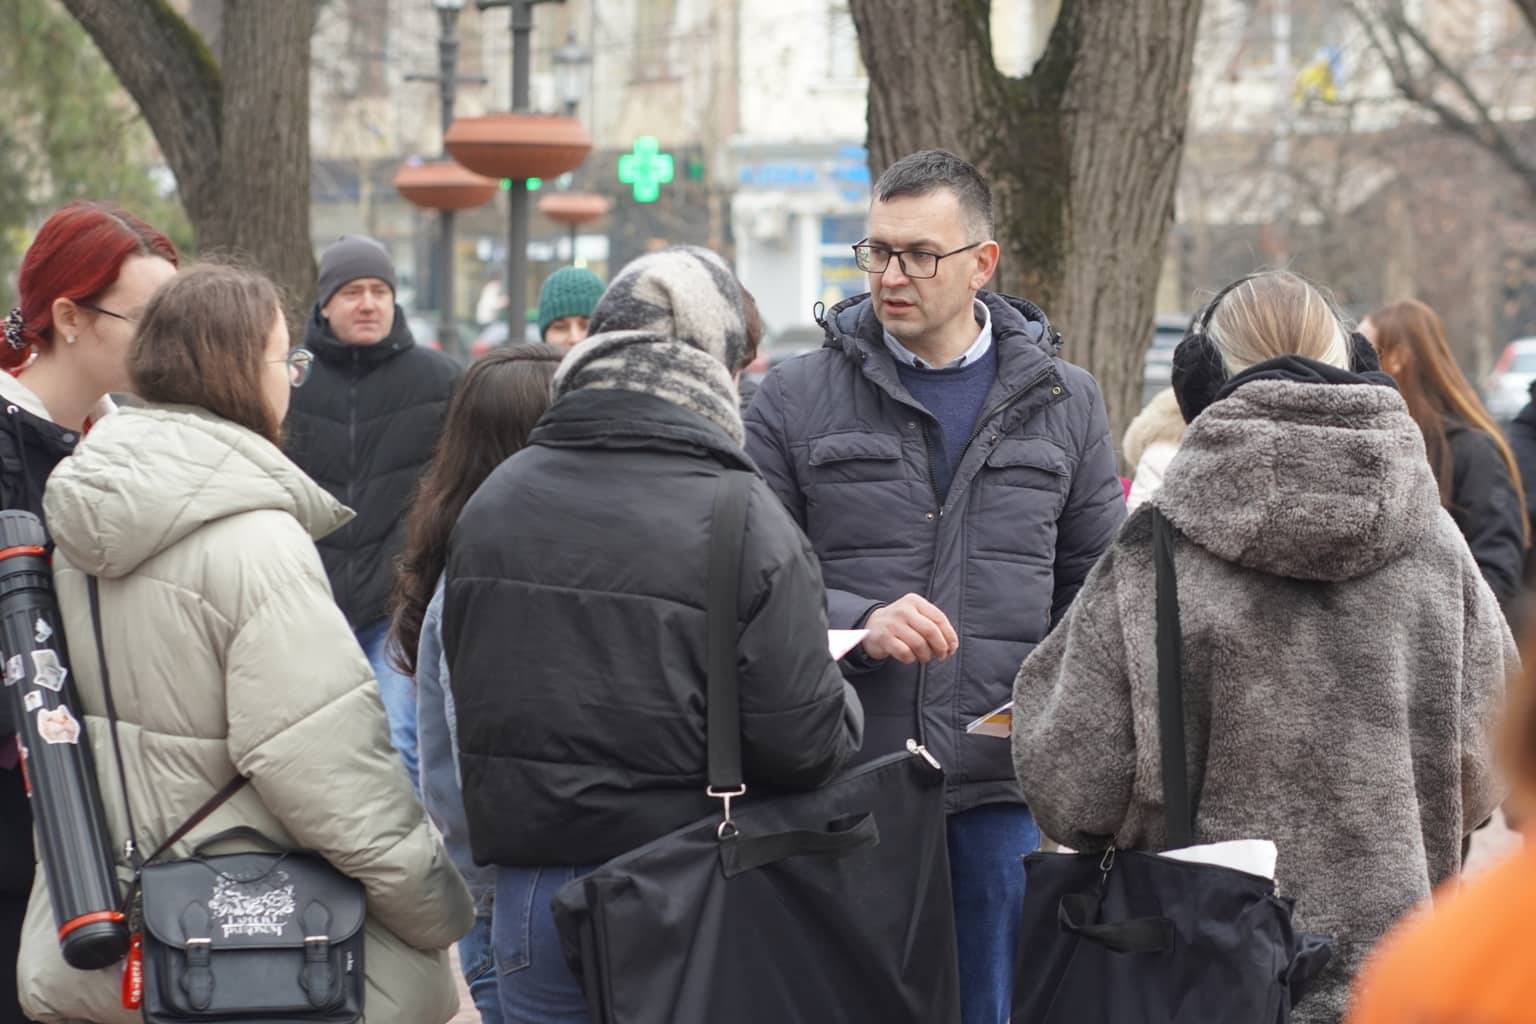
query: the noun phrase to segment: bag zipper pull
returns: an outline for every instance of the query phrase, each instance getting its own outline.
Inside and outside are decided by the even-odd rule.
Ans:
[[[922,757],[935,771],[942,771],[941,765],[925,746],[919,744],[917,740],[909,738],[906,743],[906,747],[909,753]]]
[[[131,936],[129,950],[125,961],[122,979],[121,998],[124,1009],[135,1010],[141,1009],[143,992],[142,941],[142,932],[135,931]]]

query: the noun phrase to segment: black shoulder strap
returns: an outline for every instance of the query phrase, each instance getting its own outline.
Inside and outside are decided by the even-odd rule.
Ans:
[[[1186,746],[1181,664],[1182,638],[1174,560],[1175,529],[1157,506],[1152,506],[1153,552],[1156,576],[1156,641],[1159,705],[1159,730],[1167,839],[1170,848],[1186,847],[1194,843],[1194,810],[1191,801],[1186,759]]]
[[[740,735],[739,691],[736,670],[739,580],[751,476],[747,472],[729,471],[720,476],[715,495],[710,538],[706,614],[707,642],[707,720],[708,784],[713,791],[737,791],[743,786]]]
[[[248,782],[244,776],[237,775],[190,815],[182,825],[167,838],[146,858],[139,855],[136,841],[138,834],[132,810],[119,734],[118,720],[105,650],[100,611],[99,583],[96,576],[88,574],[87,579],[90,609],[102,686],[119,781],[129,832],[124,848],[129,860],[136,870],[153,861],[186,835],[238,792]]]

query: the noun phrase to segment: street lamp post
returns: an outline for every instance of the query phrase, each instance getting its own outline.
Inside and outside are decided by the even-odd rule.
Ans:
[[[439,71],[437,75],[409,74],[405,76],[408,81],[435,81],[439,84],[441,105],[440,113],[441,133],[445,141],[454,117],[457,85],[460,81],[479,83],[485,80],[478,76],[458,77],[457,72],[459,45],[456,23],[466,0],[431,0],[439,18]],[[439,214],[439,250],[435,275],[439,316],[439,344],[444,351],[461,355],[455,316],[454,273],[455,213],[454,209],[440,209]],[[445,147],[442,152],[447,159]]]
[[[521,340],[526,329],[527,251],[529,216],[527,183],[525,178],[512,178],[508,195],[509,206],[506,281],[508,308],[509,338],[515,342]],[[561,2],[565,0],[475,0],[480,11],[501,7],[509,7],[512,40],[511,111],[515,114],[530,112],[530,38],[533,25],[531,8],[540,3]]]
[[[566,43],[553,53],[552,57],[555,68],[556,88],[568,116],[574,116],[583,96],[585,83],[585,72],[592,62],[591,54],[578,43],[576,33],[573,29],[568,32]]]

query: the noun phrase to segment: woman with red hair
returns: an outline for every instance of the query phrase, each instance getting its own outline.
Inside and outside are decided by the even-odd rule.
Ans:
[[[126,360],[136,321],[156,289],[176,272],[178,253],[168,238],[132,215],[106,204],[77,201],[57,211],[45,222],[23,258],[18,277],[19,303],[0,322],[0,408],[0,508],[26,510],[41,516],[44,484],[58,462],[71,452],[90,424],[111,409],[109,393],[127,391]],[[34,868],[31,820],[8,701],[0,701],[0,967],[15,964]],[[0,968],[0,1024],[25,1020],[18,1003],[14,970]]]

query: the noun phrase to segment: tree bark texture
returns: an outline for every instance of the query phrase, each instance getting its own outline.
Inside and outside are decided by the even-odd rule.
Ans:
[[[868,143],[872,176],[905,154],[931,147],[948,148],[978,165],[994,187],[996,237],[1004,251],[996,288],[1028,297],[1042,306],[1063,335],[1065,356],[1092,372],[1103,390],[1116,443],[1140,406],[1143,372],[1189,111],[1189,84],[1201,0],[1064,0],[1044,54],[1027,76],[1002,75],[992,59],[989,0],[850,0],[869,80]]]
[[[315,14],[313,0],[223,0],[216,20],[220,28],[219,53],[215,53],[200,34],[164,0],[63,0],[65,6],[89,33],[148,122],[175,177],[201,252],[233,259],[264,272],[281,287],[291,314],[300,318],[313,296],[315,269],[309,231],[309,58]]]

